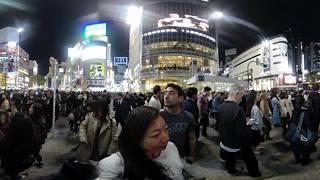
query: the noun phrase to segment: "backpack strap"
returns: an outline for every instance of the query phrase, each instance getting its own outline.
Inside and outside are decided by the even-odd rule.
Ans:
[[[300,118],[297,128],[297,132],[300,132],[303,122],[304,118],[304,112],[301,112],[300,117]]]

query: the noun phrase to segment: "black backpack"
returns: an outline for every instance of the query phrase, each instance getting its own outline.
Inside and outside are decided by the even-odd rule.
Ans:
[[[84,180],[92,180],[97,178],[99,174],[97,169],[96,166],[95,166],[89,162],[85,162],[74,159],[69,159],[64,162],[62,167],[60,171],[60,177],[61,175],[64,179]]]

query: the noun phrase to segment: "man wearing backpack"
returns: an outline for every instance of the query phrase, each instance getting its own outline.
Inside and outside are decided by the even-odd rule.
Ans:
[[[169,136],[171,142],[172,142],[177,146],[180,156],[184,158],[191,163],[195,160],[195,150],[197,138],[195,132],[195,120],[192,114],[182,109],[180,105],[183,99],[183,91],[181,87],[175,84],[169,83],[166,88],[164,99],[165,108],[160,111],[160,113],[166,121],[168,126]]]

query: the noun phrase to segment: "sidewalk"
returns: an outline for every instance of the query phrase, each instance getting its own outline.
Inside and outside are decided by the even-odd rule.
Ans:
[[[59,120],[56,121],[56,130],[53,138],[51,132],[49,133],[44,145],[43,146],[40,153],[43,159],[44,164],[43,168],[38,168],[33,166],[24,172],[28,172],[28,177],[24,179],[33,179],[42,176],[47,176],[59,172],[63,162],[62,158],[66,154],[70,152],[72,148],[78,144],[78,136],[70,131],[67,118],[63,116],[60,116]]]

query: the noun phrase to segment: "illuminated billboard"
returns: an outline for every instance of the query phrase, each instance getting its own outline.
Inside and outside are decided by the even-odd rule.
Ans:
[[[85,26],[85,29],[84,34],[85,38],[87,38],[91,36],[106,36],[106,23],[102,23],[98,24],[94,24]]]
[[[92,79],[104,79],[104,64],[102,63],[93,63],[95,64],[90,64],[89,71],[89,78]]]
[[[91,59],[106,59],[107,53],[106,49],[107,50],[105,46],[92,46],[88,47],[87,46],[84,50],[83,48],[82,55],[82,59],[83,61]]]
[[[114,66],[121,65],[127,65],[128,63],[128,58],[126,57],[114,57]]]
[[[179,14],[169,14],[169,16],[168,18],[160,19],[158,22],[158,27],[166,27],[170,26],[181,27],[191,28],[207,32],[209,28],[208,20],[206,19],[200,18],[196,16],[188,15],[184,15],[184,17],[180,17]]]
[[[293,74],[280,74],[278,77],[278,85],[296,85],[297,83],[297,79],[295,75]]]

